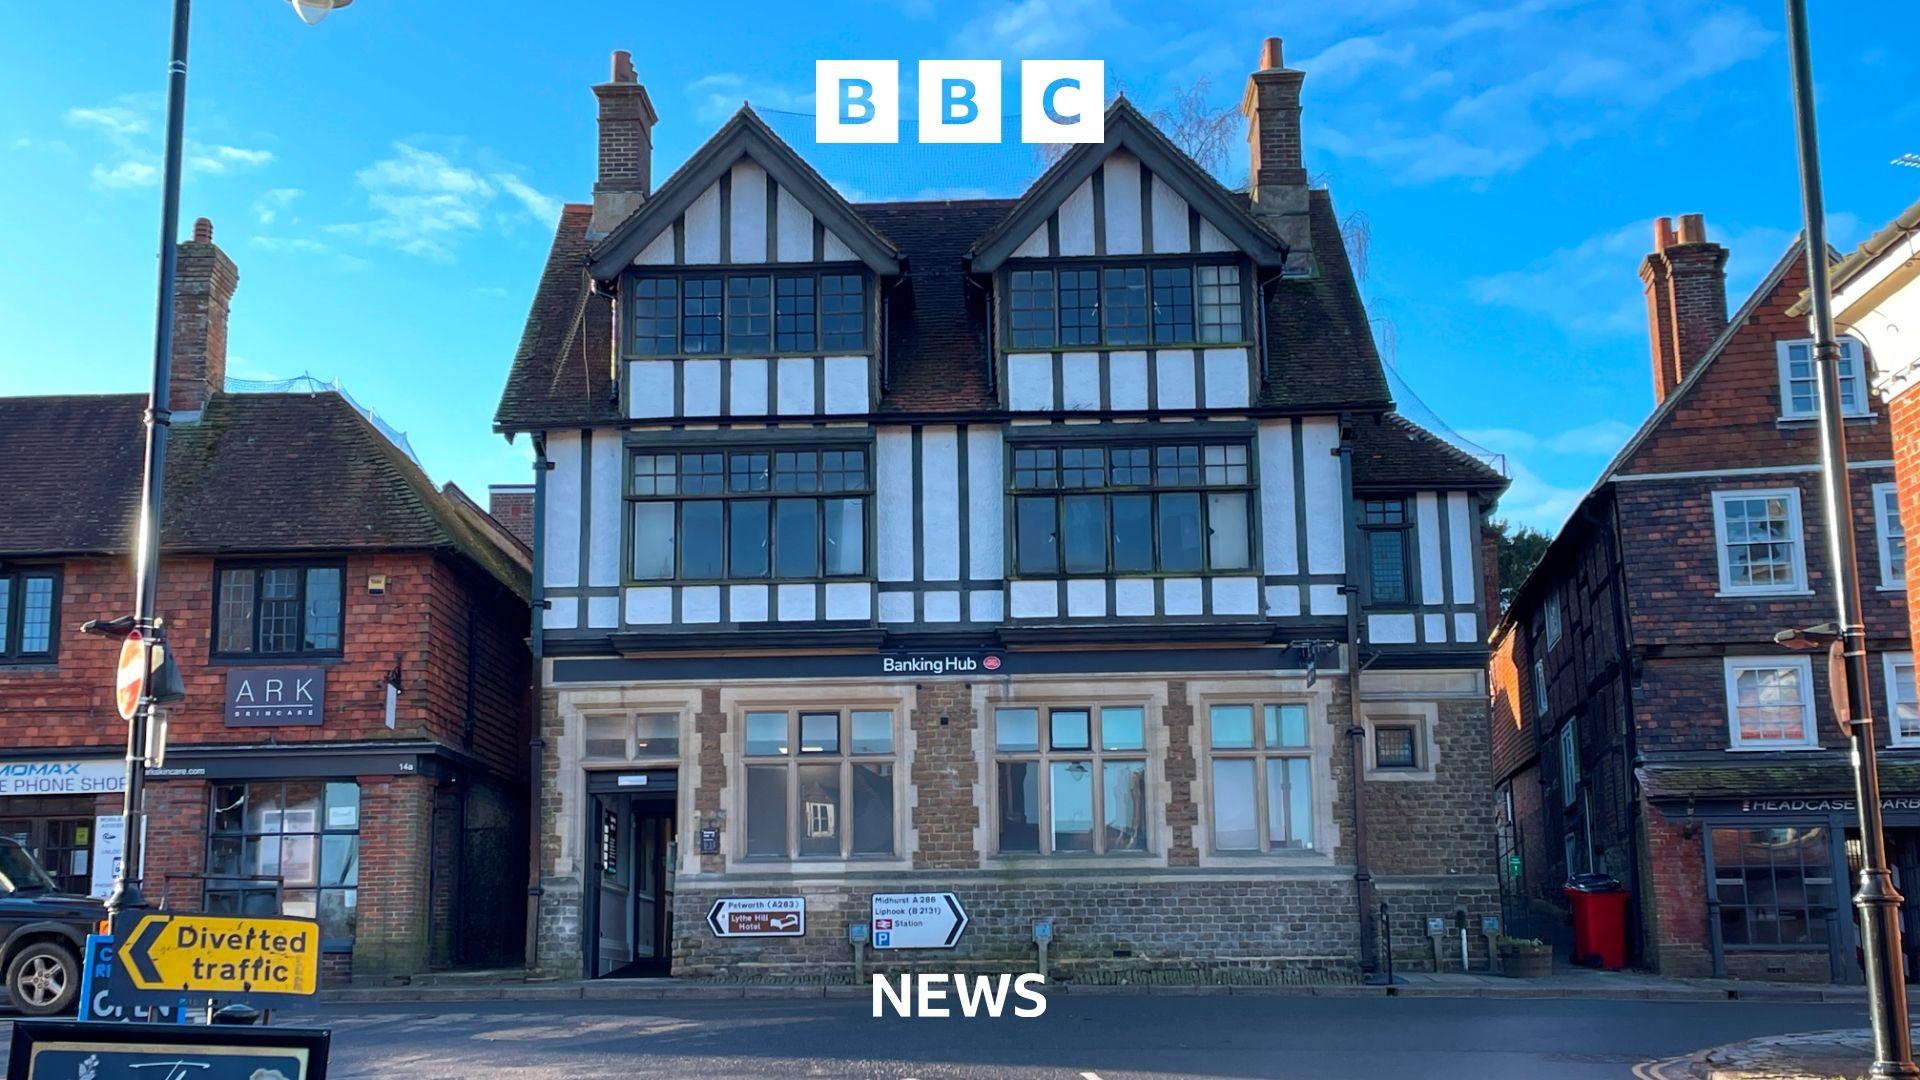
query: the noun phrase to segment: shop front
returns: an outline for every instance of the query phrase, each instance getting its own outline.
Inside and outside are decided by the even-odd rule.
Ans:
[[[0,760],[0,835],[13,840],[27,850],[65,892],[102,897],[108,894],[122,848],[121,807],[125,767],[121,758],[46,756]]]

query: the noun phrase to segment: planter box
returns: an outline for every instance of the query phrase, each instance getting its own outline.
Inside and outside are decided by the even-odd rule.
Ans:
[[[1550,950],[1529,951],[1523,952],[1502,950],[1500,956],[1503,975],[1514,978],[1539,978],[1552,974],[1552,954]]]

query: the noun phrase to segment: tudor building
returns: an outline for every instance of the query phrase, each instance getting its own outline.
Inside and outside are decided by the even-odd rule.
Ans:
[[[1377,897],[1392,899],[1399,945],[1420,941],[1425,917],[1496,911],[1485,770],[1486,518],[1503,478],[1395,413],[1327,192],[1308,188],[1298,140],[1301,73],[1284,67],[1274,38],[1247,86],[1252,191],[1225,190],[1123,99],[1108,110],[1104,144],[1074,147],[1016,200],[850,203],[745,107],[661,185],[650,184],[653,105],[622,52],[600,99],[600,167],[592,204],[566,207],[495,421],[500,431],[533,439],[542,850],[538,966],[559,973],[839,971],[872,893],[952,890],[973,916],[952,961],[998,965],[1030,954],[1033,922],[1052,918],[1061,964],[1242,964],[1349,972],[1376,961]],[[717,939],[705,918],[718,897],[803,897],[804,935]]]

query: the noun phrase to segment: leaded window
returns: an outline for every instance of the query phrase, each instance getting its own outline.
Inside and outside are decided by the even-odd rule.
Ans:
[[[340,565],[272,564],[221,566],[216,575],[214,655],[290,656],[338,654],[342,649],[343,569]]]
[[[1184,345],[1243,341],[1247,337],[1242,320],[1241,268],[1231,264],[1176,265],[1150,264],[1088,266],[1078,263],[1059,268],[1011,270],[1006,276],[1007,347],[1017,350],[1095,346]]]
[[[57,572],[51,569],[0,573],[0,661],[45,661],[53,655],[57,580]]]
[[[682,350],[690,354],[719,353],[723,348],[722,281],[717,278],[694,278],[684,281],[681,324]]]
[[[857,350],[865,348],[865,277],[860,274],[789,273],[776,275],[636,276],[630,281],[628,318],[630,349],[638,356],[812,354],[824,349]]]
[[[1011,289],[1009,315],[1010,343],[1015,347],[1046,347],[1055,344],[1055,298],[1054,275],[1051,270],[1023,270],[1012,272],[1009,276]]]
[[[821,296],[821,345],[827,349],[860,349],[865,345],[864,280],[860,275],[827,275],[820,278]]]
[[[773,310],[771,278],[762,276],[727,278],[727,338],[729,350],[738,353],[764,352],[768,349],[772,340]]]
[[[1363,500],[1361,504],[1360,524],[1369,582],[1369,598],[1373,605],[1403,605],[1411,602],[1410,561],[1411,522],[1405,498]]]
[[[1208,265],[1197,268],[1200,341],[1209,343],[1239,341],[1246,337],[1241,311],[1241,291],[1239,267],[1232,265]]]
[[[1188,342],[1195,340],[1193,277],[1192,268],[1184,266],[1152,268],[1152,334],[1155,343]]]

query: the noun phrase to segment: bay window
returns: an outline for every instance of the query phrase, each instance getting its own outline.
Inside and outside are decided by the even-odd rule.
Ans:
[[[631,522],[629,572],[632,580],[714,581],[858,577],[866,574],[867,504],[871,489],[865,448],[638,451],[631,459],[627,500]]]
[[[1019,576],[1236,572],[1252,568],[1251,509],[1253,486],[1246,443],[1195,443],[1171,444],[1075,444],[1015,446],[1010,459],[1014,530],[1014,567]]]
[[[865,349],[866,343],[866,277],[858,273],[789,272],[729,275],[634,276],[628,290],[628,350],[635,356],[757,356]]]
[[[1131,706],[1013,707],[997,709],[994,714],[995,794],[998,850],[1004,854],[1096,854],[1146,851],[1148,825],[1144,709]]]
[[[1301,850],[1314,848],[1314,810],[1309,713],[1306,704],[1296,703],[1213,704],[1209,709],[1208,736],[1213,846],[1219,852]]]
[[[888,710],[797,709],[748,711],[744,718],[745,856],[785,858],[843,858],[895,854],[895,769],[894,714]]]
[[[1026,267],[1007,273],[1007,342],[1013,349],[1041,349],[1092,346],[1194,345],[1245,341],[1240,267],[1232,264],[1170,265],[1165,263],[1087,264],[1075,263],[1052,268]]]

